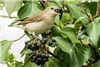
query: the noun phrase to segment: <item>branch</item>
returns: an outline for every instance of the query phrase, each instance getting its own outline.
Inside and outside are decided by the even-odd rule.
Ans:
[[[45,8],[44,3],[42,0],[39,0],[39,1],[43,8]]]
[[[25,34],[23,35],[19,38],[13,41],[15,42],[19,40],[23,37],[25,36]]]
[[[98,59],[97,58],[96,49],[90,45],[88,45],[94,52],[95,57],[95,61],[93,63],[97,62]]]
[[[100,0],[98,0],[97,7],[97,14],[100,14]]]
[[[18,18],[16,17],[12,17],[1,15],[0,16],[0,17],[9,18]]]

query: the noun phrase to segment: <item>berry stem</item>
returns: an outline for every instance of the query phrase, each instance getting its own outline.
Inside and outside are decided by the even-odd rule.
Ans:
[[[48,50],[47,52],[48,49],[44,43],[44,45],[45,49],[47,54],[48,54]]]

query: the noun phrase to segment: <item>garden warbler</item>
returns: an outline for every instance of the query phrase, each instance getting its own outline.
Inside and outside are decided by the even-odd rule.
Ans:
[[[26,31],[30,34],[32,34],[37,37],[36,35],[39,34],[41,34],[52,28],[53,24],[54,24],[54,20],[57,15],[60,15],[59,10],[61,10],[61,8],[56,6],[50,6],[48,7],[44,10],[40,12],[39,12],[34,15],[33,16],[24,18],[25,19],[17,20],[18,21],[22,21],[16,24],[10,25],[7,26],[12,27],[16,27],[21,28]]]

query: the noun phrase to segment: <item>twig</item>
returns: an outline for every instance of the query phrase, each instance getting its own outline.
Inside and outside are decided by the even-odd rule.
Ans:
[[[86,25],[90,23],[88,22],[89,23],[77,24],[75,25],[77,26]]]
[[[100,1],[98,0],[97,7],[97,14],[100,14]]]
[[[95,48],[90,45],[87,45],[94,51],[95,59],[94,63],[97,62],[98,58],[97,60],[97,56]]]
[[[0,17],[9,18],[18,18],[16,17],[12,17],[1,15],[0,16]]]
[[[92,20],[88,14],[86,10],[86,8],[84,8],[85,13],[87,16],[90,23]]]
[[[44,3],[42,0],[39,0],[39,1],[43,8],[45,8]]]
[[[25,36],[25,34],[23,35],[19,38],[13,41],[15,42],[19,40],[23,37]]]

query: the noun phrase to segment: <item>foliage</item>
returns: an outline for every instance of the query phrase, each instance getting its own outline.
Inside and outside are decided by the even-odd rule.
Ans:
[[[9,16],[10,17],[13,12],[17,11],[17,13],[18,17],[15,19],[23,19],[23,18],[31,16],[43,10],[47,7],[53,5],[60,7],[62,7],[62,9],[60,12],[61,15],[56,17],[55,20],[55,25],[51,28],[52,32],[51,37],[56,40],[56,44],[55,44],[51,46],[52,48],[55,47],[54,51],[53,53],[47,52],[51,54],[51,55],[48,62],[47,62],[43,65],[39,66],[42,67],[81,67],[84,65],[88,67],[89,65],[92,67],[100,67],[100,30],[99,32],[100,26],[100,15],[95,12],[97,12],[96,7],[97,9],[97,1],[94,2],[94,1],[90,4],[87,0],[86,2],[76,1],[68,1],[64,0],[60,1],[55,0],[50,2],[45,2],[43,1],[42,3],[37,1],[28,1],[30,0],[24,1],[25,0],[20,1],[16,0],[12,1],[5,0],[1,2],[3,3],[2,7],[5,7],[7,12]],[[0,45],[0,62],[6,61],[11,63],[7,66],[10,67],[37,67],[37,65],[36,64],[29,61],[27,55],[28,57],[28,53],[31,52],[30,50],[25,47],[24,48],[21,52],[20,52],[22,56],[25,55],[25,57],[24,62],[20,62],[16,61],[14,63],[14,58],[15,58],[13,54],[9,53],[9,51],[11,44],[15,41],[3,40]],[[29,34],[25,30],[25,33],[32,41],[33,37],[33,36]],[[41,36],[45,38],[45,34],[41,34],[43,35]],[[18,23],[15,21],[10,24]],[[89,61],[92,57],[93,61]]]

